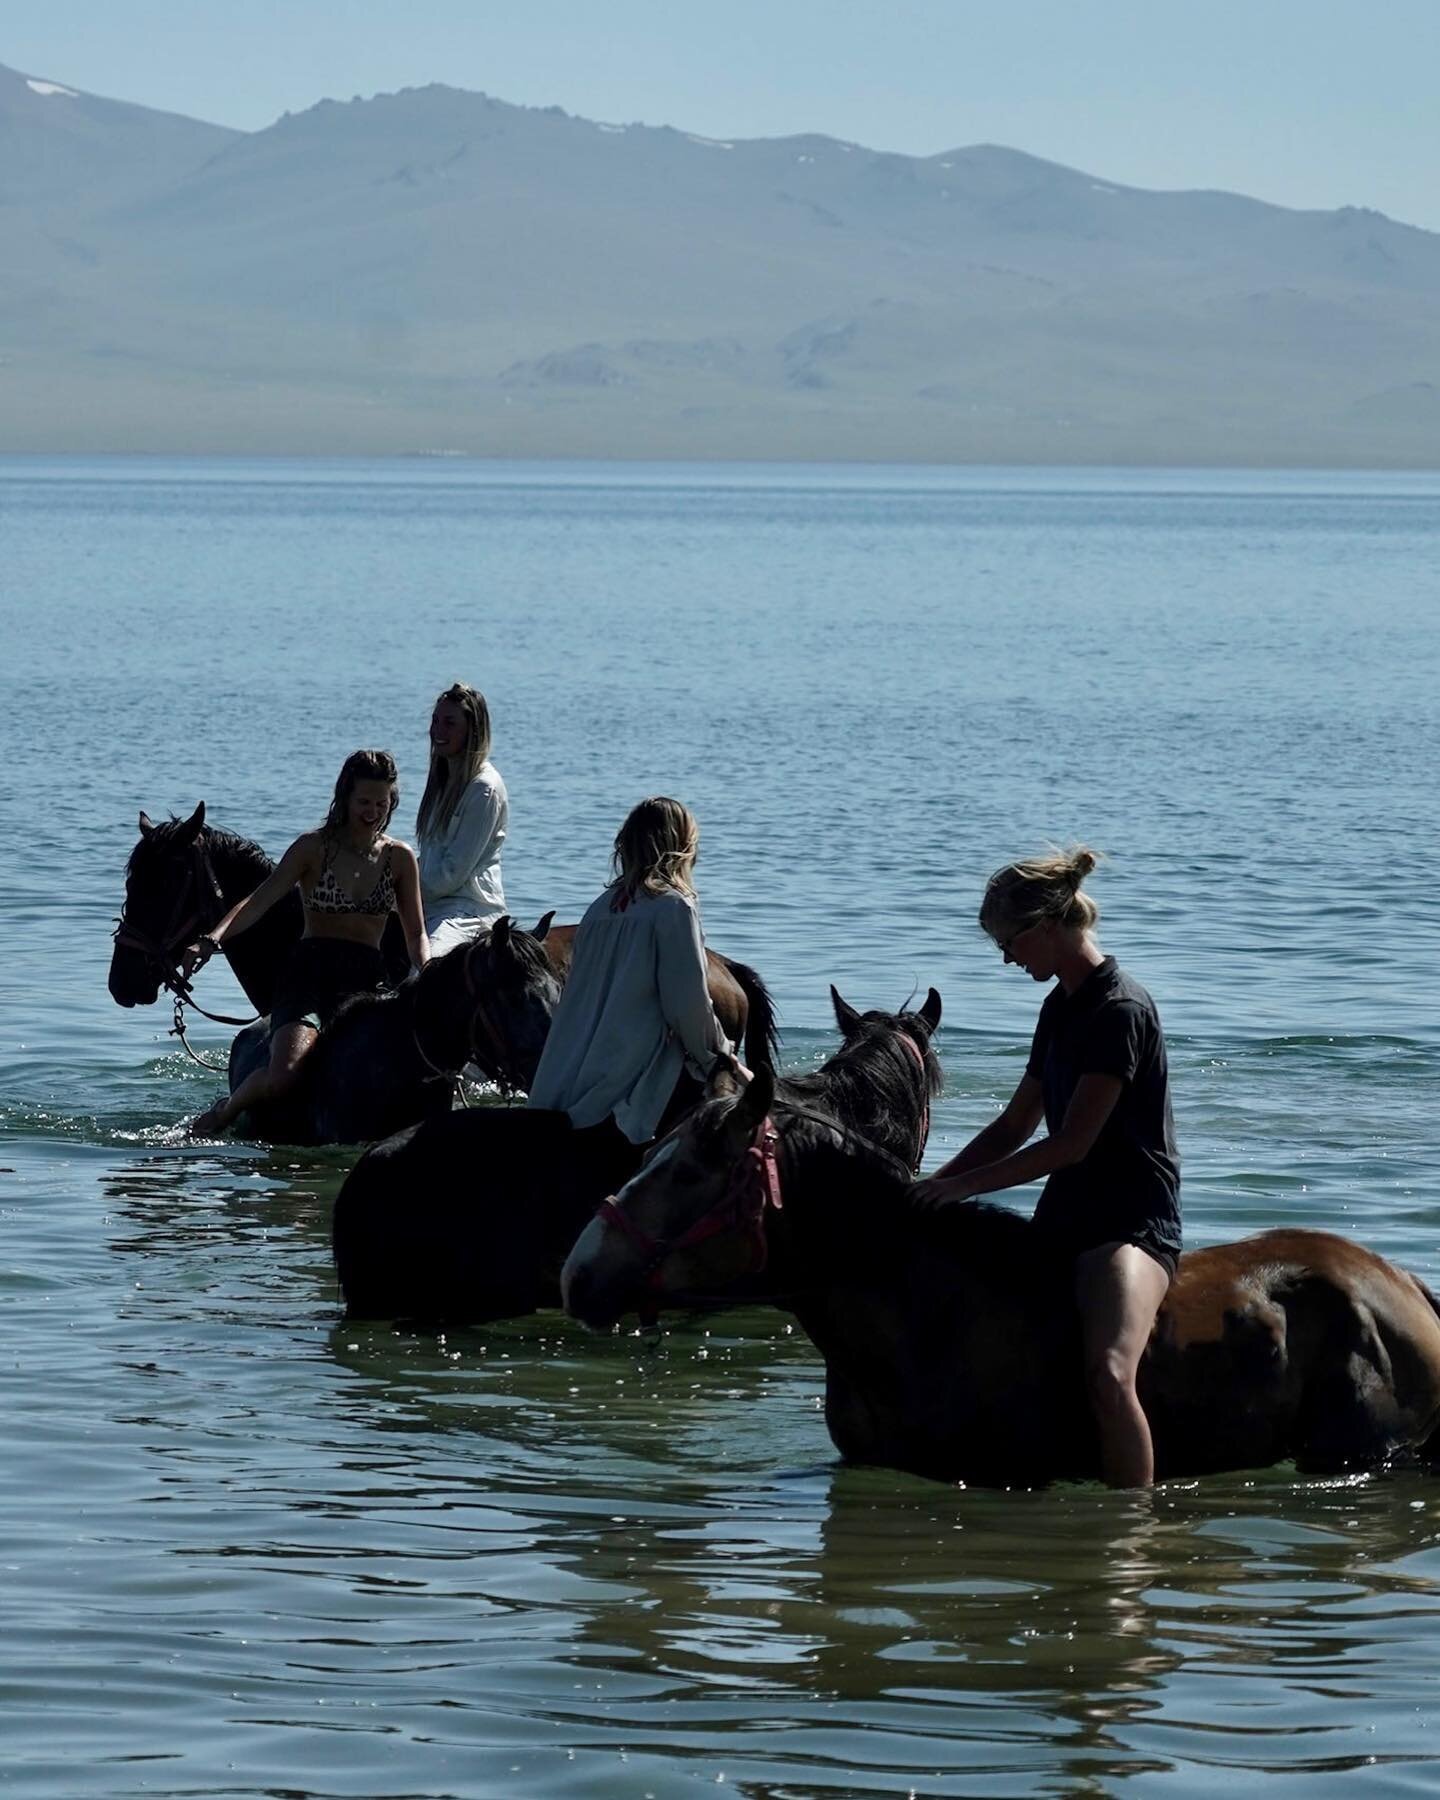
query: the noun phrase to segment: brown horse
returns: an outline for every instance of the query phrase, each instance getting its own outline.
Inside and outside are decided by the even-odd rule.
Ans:
[[[843,1457],[943,1479],[1012,1486],[1099,1475],[1099,1450],[1083,1386],[1079,1336],[1067,1268],[1049,1259],[1027,1218],[977,1202],[936,1218],[909,1210],[907,1156],[876,1132],[876,1118],[906,1102],[917,1135],[925,1106],[925,1082],[914,1072],[903,1092],[895,1079],[920,1020],[939,1019],[934,995],[922,1015],[857,1015],[835,996],[845,1045],[815,1077],[777,1081],[764,1069],[743,1089],[726,1073],[580,1237],[561,1275],[567,1310],[596,1327],[612,1323],[626,1310],[715,1296],[758,1275],[772,1298],[790,1306],[826,1360],[826,1423]],[[1322,1231],[1280,1230],[1184,1256],[1139,1371],[1161,1479],[1293,1460],[1307,1471],[1368,1470],[1403,1452],[1440,1455],[1440,1308],[1421,1282],[1361,1246]],[[886,1104],[857,1113],[855,1096],[865,1077],[886,1085]]]

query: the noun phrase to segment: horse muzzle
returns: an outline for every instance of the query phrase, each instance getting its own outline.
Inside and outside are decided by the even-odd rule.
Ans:
[[[591,1219],[573,1246],[563,1266],[560,1279],[562,1305],[568,1315],[594,1330],[609,1330],[635,1302],[640,1286],[637,1269],[632,1258],[615,1255],[600,1218]]]

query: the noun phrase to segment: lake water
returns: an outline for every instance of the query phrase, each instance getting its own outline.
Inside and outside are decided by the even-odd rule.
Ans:
[[[819,1363],[784,1315],[754,1310],[674,1323],[660,1341],[589,1337],[554,1314],[441,1339],[342,1324],[328,1252],[328,1207],[353,1155],[183,1144],[172,1129],[213,1087],[166,1036],[167,1014],[116,1009],[104,978],[137,811],[209,814],[278,850],[322,816],[342,756],[361,743],[396,751],[412,822],[432,696],[457,676],[487,690],[513,806],[505,885],[519,915],[576,918],[604,880],[614,827],[645,792],[677,793],[702,819],[701,888],[709,941],[762,969],[779,999],[787,1062],[808,1067],[834,1048],[827,984],[863,1008],[939,988],[947,1094],[936,1110],[931,1166],[987,1119],[1017,1080],[1040,993],[980,938],[973,915],[990,869],[1049,840],[1100,846],[1101,941],[1155,993],[1170,1037],[1191,1244],[1289,1222],[1346,1232],[1440,1283],[1435,771],[1440,767],[1440,476],[752,467],[0,460],[0,930],[0,1404],[7,1455],[0,1470],[0,1787],[31,1800],[132,1796],[980,1795],[1252,1792],[1278,1773],[1310,1793],[1434,1793],[1440,1773],[1440,1485],[1415,1472],[1322,1482],[1282,1469],[1161,1488],[1152,1501],[1084,1486],[1000,1495],[837,1466],[819,1412]],[[212,1010],[238,1010],[240,991],[215,967],[200,992]]]

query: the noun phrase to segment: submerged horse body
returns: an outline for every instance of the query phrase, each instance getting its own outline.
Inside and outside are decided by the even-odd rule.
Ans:
[[[908,1208],[906,1173],[874,1152],[873,1123],[851,1114],[853,1078],[914,1016],[855,1015],[836,998],[846,1046],[805,1088],[761,1072],[746,1089],[727,1091],[724,1079],[579,1238],[561,1278],[568,1310],[592,1325],[608,1325],[628,1310],[724,1294],[738,1279],[760,1280],[793,1311],[826,1360],[826,1423],[843,1457],[942,1479],[1011,1485],[1099,1475],[1099,1442],[1087,1402],[1069,1265],[1052,1259],[1027,1218],[978,1202],[930,1218]],[[1409,1450],[1428,1457],[1440,1449],[1440,1311],[1424,1284],[1368,1250],[1330,1234],[1295,1229],[1185,1254],[1140,1368],[1139,1390],[1153,1434],[1159,1478],[1294,1461],[1309,1471],[1368,1469]],[[924,1099],[916,1083],[911,1100],[917,1136]],[[769,1156],[774,1183],[754,1178]]]
[[[367,1142],[450,1111],[461,1070],[474,1065],[504,1088],[522,1092],[533,1078],[561,987],[543,947],[549,915],[530,933],[506,917],[431,963],[396,989],[356,995],[342,1005],[305,1058],[294,1090],[249,1116],[249,1135],[273,1142],[307,1144]],[[229,1081],[232,1093],[269,1052],[259,1025],[238,1036],[231,1055]]]

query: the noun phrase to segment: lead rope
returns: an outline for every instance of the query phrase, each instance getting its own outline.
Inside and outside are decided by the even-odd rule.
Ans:
[[[214,1074],[228,1074],[228,1063],[222,1064],[210,1061],[192,1046],[188,1038],[184,1015],[185,998],[177,989],[174,1000],[173,1023],[168,1035],[177,1037],[183,1050],[199,1066]]]

